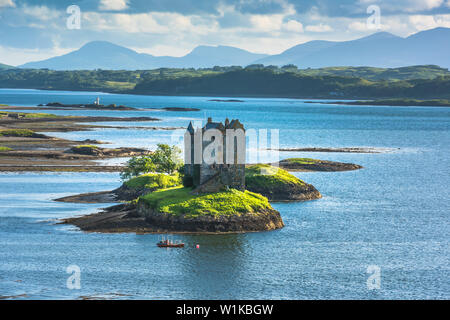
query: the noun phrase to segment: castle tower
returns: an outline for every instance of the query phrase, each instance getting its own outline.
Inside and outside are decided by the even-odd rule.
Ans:
[[[230,122],[227,118],[224,124],[220,122],[214,122],[209,117],[207,122],[203,128],[195,130],[191,122],[185,134],[185,175],[191,179],[194,187],[202,187],[203,192],[214,192],[224,188],[233,188],[241,190],[245,190],[245,164],[246,150],[245,131],[244,127],[237,119]]]

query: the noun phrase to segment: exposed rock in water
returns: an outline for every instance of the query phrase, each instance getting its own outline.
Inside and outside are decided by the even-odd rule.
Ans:
[[[116,202],[120,200],[114,192],[115,191],[102,191],[104,192],[99,192],[79,194],[77,195],[64,197],[53,200],[55,201],[61,202],[78,203],[111,203]]]
[[[246,101],[235,99],[212,99],[207,101],[216,102],[244,102]]]
[[[254,185],[246,187],[249,191],[261,194],[266,197],[271,201],[304,201],[311,200],[320,199],[322,196],[318,190],[311,184],[303,183],[302,185],[298,184],[285,184],[281,185],[275,189],[268,186],[258,186]]]
[[[286,152],[315,152],[338,153],[383,153],[392,152],[400,148],[388,148],[366,147],[349,147],[335,148],[329,147],[331,148],[313,147],[307,147],[305,148],[286,148],[272,149],[270,148],[266,150],[272,150]]]
[[[108,157],[126,157],[137,156],[147,154],[151,152],[147,150],[139,148],[127,148],[125,147],[113,149],[105,148],[101,148],[96,146],[84,145],[79,146],[75,146],[66,151],[66,153],[95,156]]]
[[[320,171],[327,172],[346,171],[357,170],[363,168],[361,165],[350,163],[346,163],[330,161],[302,158],[292,158],[290,159],[286,159],[279,162],[279,167],[285,170],[293,172],[298,171]]]
[[[105,105],[97,104],[89,103],[91,104],[64,104],[57,102],[50,102],[52,103],[48,103],[44,106],[49,107],[59,108],[76,109],[81,109],[102,110],[119,110],[123,111],[140,110],[135,108],[129,107],[122,105],[117,106],[116,104]],[[43,106],[44,105],[40,104],[39,107]]]
[[[166,111],[181,112],[198,111],[200,111],[201,110],[197,108],[179,107],[165,107],[161,109]]]
[[[278,229],[285,226],[278,211],[273,210],[269,210],[259,213],[251,213],[229,216],[203,216],[196,218],[187,218],[184,216],[176,216],[159,213],[154,212],[144,204],[140,203],[137,207],[132,204],[122,204],[110,207],[99,213],[73,218],[63,219],[61,223],[74,225],[86,232],[94,232],[115,233],[122,232],[145,233],[162,233],[169,232],[192,233],[234,233],[247,232],[268,231]]]
[[[276,167],[265,164],[260,164],[258,165],[251,165],[246,168],[246,189],[252,192],[261,194],[269,199],[269,201],[302,201],[318,199],[322,197],[319,191],[312,185],[308,184],[284,170]]]
[[[137,214],[145,218],[146,222],[155,227],[170,231],[187,232],[211,232],[215,233],[226,232],[247,232],[266,231],[278,229],[285,226],[278,211],[266,209],[262,212],[254,213],[245,213],[238,215],[222,215],[218,216],[210,215],[203,215],[196,217],[188,217],[184,215],[175,215],[157,212],[144,203],[140,201],[137,206]]]

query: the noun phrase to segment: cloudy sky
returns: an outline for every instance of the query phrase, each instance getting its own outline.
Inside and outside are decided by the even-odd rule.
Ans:
[[[381,13],[377,31],[386,31],[402,36],[437,27],[450,27],[450,0],[242,0],[60,0],[0,0],[0,63],[17,65],[69,52],[92,40],[107,40],[142,52],[158,55],[182,56],[198,45],[229,45],[260,53],[276,54],[294,45],[315,39],[336,40],[350,40],[376,32],[373,23],[368,26],[367,21],[374,11],[367,9],[377,5]],[[75,3],[81,10],[80,29],[69,29],[66,24],[71,15],[66,9]]]

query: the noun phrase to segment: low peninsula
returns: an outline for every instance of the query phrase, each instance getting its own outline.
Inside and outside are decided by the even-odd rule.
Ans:
[[[75,141],[53,137],[39,133],[39,131],[54,132],[87,131],[103,127],[97,124],[84,124],[89,122],[116,121],[133,121],[138,122],[155,121],[159,119],[148,117],[131,117],[127,118],[115,117],[60,116],[46,113],[20,113],[0,111],[0,171],[95,171],[116,171],[120,171],[124,168],[120,166],[101,166],[95,160],[146,155],[149,151],[144,149],[128,147],[116,148],[104,148],[99,146],[104,142],[89,139],[81,141]]]
[[[341,101],[319,102],[319,103],[324,104],[350,105],[373,106],[412,106],[435,107],[450,107],[450,100],[446,99],[432,99],[428,100],[408,99],[379,99],[377,100],[372,100],[350,101]],[[308,101],[305,103],[318,103],[313,101]]]

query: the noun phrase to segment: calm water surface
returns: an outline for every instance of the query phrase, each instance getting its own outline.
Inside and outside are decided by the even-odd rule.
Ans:
[[[189,120],[200,121],[210,116],[215,119],[238,118],[250,129],[280,129],[280,147],[344,147],[365,146],[395,149],[391,152],[379,154],[301,153],[281,153],[281,157],[301,156],[362,164],[363,170],[335,173],[295,173],[298,177],[316,186],[323,195],[323,199],[308,202],[272,204],[283,216],[286,227],[279,231],[231,235],[184,235],[175,237],[187,243],[187,248],[180,250],[163,250],[156,247],[159,235],[112,234],[84,233],[71,226],[55,224],[57,219],[95,212],[106,205],[56,203],[52,199],[73,194],[114,189],[121,184],[118,173],[0,173],[0,296],[26,295],[30,299],[70,299],[82,296],[127,299],[403,299],[450,299],[450,190],[450,108],[388,107],[348,107],[332,105],[308,104],[301,100],[279,99],[244,99],[243,103],[210,102],[206,97],[156,97],[76,92],[62,92],[0,89],[0,103],[31,106],[54,101],[65,103],[89,103],[99,95],[103,104],[114,103],[143,108],[174,107],[198,107],[200,112],[130,111],[48,111],[52,113],[65,115],[154,116],[163,121],[148,123],[117,122],[108,125],[130,127],[126,129],[104,129],[88,132],[48,133],[55,136],[80,140],[88,138],[106,141],[112,146],[139,146],[153,148],[160,142],[173,143],[172,131],[154,131],[132,128],[138,126],[184,127]],[[69,290],[66,286],[68,265],[78,265],[81,270],[81,290]],[[366,270],[371,264],[381,268],[381,290],[368,290]]]

